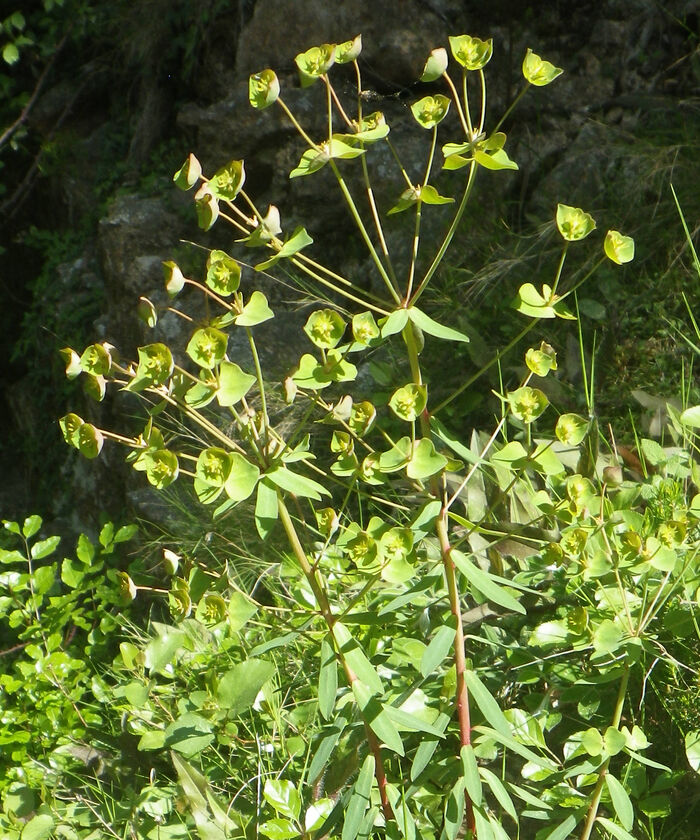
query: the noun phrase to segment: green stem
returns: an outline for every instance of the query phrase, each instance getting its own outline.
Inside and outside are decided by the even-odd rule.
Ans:
[[[415,304],[421,295],[439,266],[450,244],[465,210],[473,186],[477,165],[473,160],[470,165],[470,169],[466,187],[458,209],[438,251],[435,256],[423,279],[413,295],[410,302],[411,306]]]
[[[580,840],[589,840],[597,815],[606,775],[610,761],[610,756],[604,762],[599,771],[598,779],[592,796],[590,805],[583,831]],[[617,730],[620,722],[628,685],[630,673],[630,666],[627,664],[621,679],[612,721],[612,726]]]
[[[296,119],[289,108],[283,101],[281,97],[278,97],[277,102],[283,110],[298,132],[311,148],[320,152],[320,147],[310,138]]]
[[[528,90],[531,84],[528,82],[525,87],[516,97],[511,104],[504,113],[499,121],[494,128],[492,133],[496,133],[500,127],[510,114]]]
[[[478,135],[481,135],[484,130],[486,107],[486,88],[485,77],[483,69],[479,69],[480,82],[481,86],[481,108]]]
[[[419,196],[416,207],[416,214],[413,243],[409,273],[405,298],[406,302],[410,299],[412,291],[420,239],[420,232],[422,209],[422,202]],[[425,187],[428,183],[433,162],[437,139],[437,126],[433,126],[432,141],[423,180],[422,187]]]
[[[380,314],[384,316],[388,314],[387,310],[366,301],[338,286],[322,277],[303,264],[301,255],[298,254],[290,258],[291,263],[317,282],[331,289],[340,295]]]
[[[257,382],[261,400],[261,406],[263,417],[263,427],[265,431],[266,443],[267,441],[269,424],[269,420],[268,416],[264,381],[258,352],[251,328],[246,326],[245,328],[252,354],[255,368]]]

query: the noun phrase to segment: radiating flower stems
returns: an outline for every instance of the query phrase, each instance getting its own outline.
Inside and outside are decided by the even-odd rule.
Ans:
[[[406,302],[410,299],[413,287],[414,275],[420,240],[420,234],[422,201],[419,199],[416,203],[416,214],[414,230],[413,244],[405,297]],[[427,162],[424,178],[421,186],[424,187],[428,184],[432,167],[437,140],[437,126],[434,126],[432,132],[432,140]]]
[[[598,780],[594,789],[582,834],[580,840],[589,840],[596,820],[604,784],[610,761],[609,755],[598,770]],[[630,664],[626,663],[620,682],[611,725],[616,729],[619,728],[630,675]]]
[[[446,71],[442,76],[450,89],[453,100],[455,103],[463,130],[467,138],[471,138],[472,134],[471,118],[468,109],[468,102],[466,98],[466,81],[464,82],[465,98],[465,108],[463,109],[458,92],[448,73]],[[464,77],[466,80],[466,73]]]
[[[380,275],[392,297],[397,304],[400,304],[400,297],[385,268],[383,263],[376,250],[370,238],[363,221],[359,214],[353,198],[334,160],[330,158],[329,163],[345,199],[351,214],[374,262]]]
[[[459,223],[464,213],[473,186],[477,165],[476,161],[472,161],[471,163],[466,187],[458,208],[451,224],[432,262],[418,287],[410,300],[410,305],[414,305],[418,300],[432,278],[435,272],[440,265],[445,254],[453,238]]]
[[[291,548],[297,561],[311,588],[322,616],[331,633],[337,620],[331,611],[330,605],[326,593],[320,584],[315,571],[309,562],[291,517],[282,497],[282,493],[278,491],[278,508],[281,522]],[[384,816],[387,821],[394,820],[393,810],[388,798],[386,775],[384,769],[381,747],[376,735],[365,720],[365,727],[368,746],[375,759],[375,776],[377,783]],[[337,654],[350,685],[356,681],[357,677],[347,663],[342,652],[336,645]]]

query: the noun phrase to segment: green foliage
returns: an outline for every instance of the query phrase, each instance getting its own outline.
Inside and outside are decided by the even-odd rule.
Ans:
[[[306,145],[290,179],[329,169],[362,238],[378,282],[360,285],[310,255],[313,242],[303,226],[286,233],[277,207],[264,214],[246,190],[244,162],[236,159],[208,179],[192,154],[174,178],[178,187],[192,189],[200,228],[229,221],[243,247],[263,250],[255,271],[288,270],[318,283],[319,304],[302,329],[311,353],[290,348],[289,374],[280,388],[266,381],[258,349],[262,324],[277,317],[238,257],[212,250],[199,279],[186,278],[175,262],[165,263],[166,290],[174,297],[188,284],[218,309],[207,322],[195,324],[185,349],[154,342],[138,349],[138,361],[119,361],[106,344],[64,351],[68,376],[87,379],[97,399],[114,386],[142,397],[149,419],[136,438],[93,426],[72,413],[60,421],[66,441],[91,458],[113,442],[130,450],[128,460],[159,490],[190,477],[199,503],[213,506],[214,529],[238,516],[245,527],[238,556],[271,557],[269,599],[241,586],[235,563],[167,549],[169,615],[122,644],[106,682],[135,750],[165,770],[163,777],[142,788],[128,816],[111,821],[125,836],[227,838],[365,837],[496,840],[513,835],[552,840],[654,836],[656,822],[672,808],[669,792],[682,774],[659,760],[643,698],[657,667],[677,665],[670,649],[682,633],[698,633],[693,610],[699,589],[700,511],[695,408],[671,418],[675,447],[639,439],[641,474],[623,474],[614,442],[600,434],[594,412],[593,369],[583,366],[587,418],[561,410],[544,389],[558,364],[552,340],[527,351],[519,381],[503,382],[497,395],[501,408],[491,430],[454,430],[438,416],[474,381],[465,382],[438,404],[432,397],[430,354],[443,341],[456,353],[470,336],[431,317],[419,301],[440,268],[479,178],[505,177],[518,166],[506,155],[504,133],[487,129],[485,73],[494,44],[464,35],[449,40],[462,91],[451,80],[446,49],[432,51],[423,80],[444,83],[445,92],[421,98],[410,109],[427,144],[424,176],[416,185],[398,163],[398,205],[381,217],[372,191],[373,144],[388,142],[385,118],[363,116],[358,40],[312,48],[296,57],[302,85],[324,86],[328,134],[314,141],[290,110],[273,70],[254,74],[249,85],[253,108],[280,107]],[[511,307],[524,322],[519,339],[536,325],[577,320],[576,291],[586,277],[563,271],[570,249],[596,247],[614,267],[632,259],[635,243],[616,230],[597,240],[595,219],[580,208],[559,204],[555,220],[564,245],[552,284],[522,284]],[[350,116],[328,76],[335,62],[355,64],[358,111]],[[562,72],[529,50],[522,65],[526,88],[546,86]],[[439,132],[446,171],[466,170],[454,202],[432,183]],[[391,252],[384,229],[402,230],[400,209],[415,216],[407,250]],[[423,213],[447,214],[443,239],[435,245],[420,236]],[[125,604],[144,590],[123,572],[116,581]],[[698,770],[697,731],[683,732],[689,766]],[[468,86],[478,85],[482,109],[473,111]],[[242,342],[250,348],[250,360],[229,358]],[[499,362],[513,342],[486,363],[484,370]],[[368,209],[352,196],[364,187]],[[151,303],[146,320],[158,323]]]

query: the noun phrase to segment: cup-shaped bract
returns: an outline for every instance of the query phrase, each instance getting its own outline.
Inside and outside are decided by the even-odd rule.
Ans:
[[[522,65],[522,71],[526,81],[535,86],[545,86],[549,84],[563,73],[563,69],[557,67],[550,62],[543,59],[528,48],[527,52]]]
[[[632,261],[635,253],[635,244],[632,237],[626,236],[615,230],[609,230],[606,235],[604,242],[604,250],[607,257],[612,261],[619,265]]]
[[[493,39],[484,40],[467,35],[461,35],[459,36],[449,36],[449,42],[452,53],[456,61],[467,70],[472,71],[483,69],[490,59],[493,51]]]
[[[193,154],[190,154],[180,169],[173,175],[173,180],[177,187],[185,191],[190,189],[197,183],[201,176],[202,170],[201,164]]]
[[[395,391],[389,401],[389,405],[396,416],[405,421],[415,421],[425,408],[427,401],[427,386],[410,383]]]
[[[208,257],[207,266],[206,285],[220,296],[224,297],[229,296],[239,289],[241,273],[240,265],[222,250],[213,250]]]
[[[447,68],[448,64],[448,57],[446,49],[443,46],[432,50],[425,64],[420,80],[422,82],[431,82],[436,80],[441,77]]]
[[[187,346],[186,351],[190,358],[201,367],[210,370],[223,360],[226,352],[228,337],[225,333],[212,327],[207,327],[198,330],[194,333]]]
[[[322,309],[315,312],[310,315],[304,327],[304,331],[312,342],[321,349],[330,349],[336,347],[342,337],[345,330],[345,322],[338,312],[332,309]]]
[[[557,208],[556,219],[557,228],[562,236],[566,241],[577,241],[585,238],[596,228],[596,224],[592,216],[581,209],[563,204],[558,204]]]
[[[450,105],[449,97],[439,94],[438,95],[425,97],[415,103],[411,106],[411,110],[415,119],[423,128],[428,129],[433,128],[444,119],[448,112]]]
[[[335,45],[331,44],[323,44],[311,48],[295,57],[295,62],[299,70],[302,87],[306,87],[312,84],[319,78],[326,74],[335,61]]]
[[[539,389],[524,386],[506,394],[512,412],[514,416],[526,424],[530,424],[542,414],[548,406],[549,402],[545,394]]]
[[[362,38],[360,33],[356,37],[351,40],[336,45],[335,50],[335,63],[340,64],[349,63],[356,60],[362,49]]]
[[[268,107],[278,99],[280,91],[280,86],[278,78],[274,71],[268,68],[249,77],[249,100],[252,107],[261,110]]]

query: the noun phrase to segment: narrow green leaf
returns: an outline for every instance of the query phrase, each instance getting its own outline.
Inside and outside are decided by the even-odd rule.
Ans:
[[[323,495],[330,496],[330,492],[325,487],[314,480],[293,472],[285,467],[276,467],[265,474],[266,477],[280,488],[295,495],[309,498],[320,501]]]
[[[255,518],[256,528],[260,536],[264,541],[269,536],[278,518],[278,510],[277,489],[269,482],[264,478],[258,482],[255,512]]]
[[[436,737],[441,739],[444,737],[441,729],[412,714],[409,713],[400,708],[385,704],[383,707],[387,715],[396,725],[400,729],[411,731],[419,731]]]
[[[479,725],[474,727],[475,730],[491,738],[527,760],[533,762],[538,766],[555,773],[558,767],[550,760],[542,756],[537,754],[523,745],[512,736],[505,733],[489,727]],[[544,807],[542,802],[538,802],[539,807]]]
[[[370,797],[375,768],[374,756],[370,754],[365,759],[355,784],[345,812],[341,840],[356,840],[365,812],[370,805]]]
[[[634,822],[634,808],[627,792],[619,780],[608,772],[605,779],[614,809],[623,827],[628,831],[632,829]]]
[[[445,802],[444,813],[444,833],[448,840],[456,840],[459,832],[462,827],[464,819],[465,798],[464,795],[464,779],[460,778],[453,786]]]
[[[334,709],[338,683],[337,666],[335,651],[327,636],[321,643],[318,700],[320,713],[326,720],[330,719]]]
[[[343,623],[337,621],[333,627],[333,634],[337,647],[347,663],[357,677],[376,694],[383,694],[384,687],[375,669],[356,640],[352,636]]]
[[[408,310],[402,308],[392,312],[384,319],[380,319],[379,325],[381,329],[382,339],[397,333],[403,329],[408,321]]]
[[[517,824],[519,820],[515,806],[503,782],[490,769],[480,766],[479,771],[483,780],[488,786],[496,799],[503,809]]]
[[[543,839],[545,840],[568,840],[578,821],[574,815],[570,815]]]
[[[473,804],[477,806],[481,805],[482,799],[482,789],[481,778],[479,774],[479,769],[473,747],[470,745],[463,745],[460,751],[460,755],[465,786],[468,794]]]
[[[497,583],[490,574],[471,561],[463,553],[453,549],[451,556],[456,566],[469,582],[490,601],[503,607],[521,614],[525,614],[526,610],[519,601],[515,598],[503,587]]]
[[[700,774],[700,730],[697,730],[686,733],[685,737],[685,748],[688,761],[691,767],[695,772]]]
[[[422,655],[420,666],[420,672],[423,677],[426,677],[433,673],[436,669],[443,661],[452,647],[456,631],[456,619],[451,614],[444,625],[440,626]]]
[[[404,755],[403,743],[400,735],[384,708],[370,688],[358,679],[353,682],[352,687],[353,693],[360,709],[364,720],[383,743],[391,750],[402,756]]]
[[[414,306],[407,310],[409,319],[425,333],[445,340],[469,343],[469,338],[462,333],[454,329],[440,324],[416,307]]]
[[[510,725],[500,708],[497,702],[473,670],[467,670],[465,673],[465,681],[471,696],[490,725],[501,734],[509,739],[513,738]]]
[[[618,840],[635,840],[635,838],[626,830],[612,821],[604,817],[598,816],[596,821]]]

